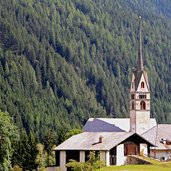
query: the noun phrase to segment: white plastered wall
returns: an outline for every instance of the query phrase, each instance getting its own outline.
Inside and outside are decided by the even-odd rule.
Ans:
[[[108,166],[110,165],[110,158],[109,151],[100,151],[100,161],[104,161],[107,167]]]
[[[139,134],[141,134],[150,129],[150,111],[137,111],[136,114],[136,132]]]
[[[119,165],[117,166],[122,165],[126,164],[126,158],[128,157],[124,156],[124,144],[121,144],[117,146],[116,151],[117,156],[116,159],[116,165]]]
[[[66,151],[60,151],[60,169],[61,167],[62,171],[66,171],[66,165],[65,167],[66,163]]]
[[[80,157],[79,161],[81,162],[85,162],[85,151],[80,151]]]
[[[149,92],[145,78],[143,74],[142,75],[137,89],[138,93],[140,91],[146,92]],[[144,82],[145,83],[144,88],[141,88],[141,82]]]
[[[160,160],[160,159],[164,157],[166,160],[171,157],[171,150],[156,150],[152,149],[154,150],[150,150],[150,156],[151,156]]]
[[[110,156],[109,151],[106,151],[106,166],[109,166],[110,164]]]

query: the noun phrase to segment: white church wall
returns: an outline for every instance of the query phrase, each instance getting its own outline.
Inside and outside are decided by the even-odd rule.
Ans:
[[[135,106],[136,110],[143,111],[148,111],[149,113],[150,109],[150,101],[145,100],[146,102],[146,110],[141,110],[141,104],[140,106],[141,100],[139,100],[137,101],[136,102],[136,108]],[[139,96],[139,92],[138,95],[136,96]],[[142,100],[143,102],[144,100],[145,99]]]
[[[122,165],[126,164],[126,160],[127,158],[128,157],[124,156],[124,144],[121,144],[117,146],[116,151],[116,156],[117,154],[116,161],[116,165],[119,165],[117,166]]]
[[[136,132],[140,134],[141,134],[150,129],[150,112],[148,111],[137,111],[136,114]]]
[[[110,166],[110,155],[109,151],[107,151],[105,152],[106,156],[106,166]]]

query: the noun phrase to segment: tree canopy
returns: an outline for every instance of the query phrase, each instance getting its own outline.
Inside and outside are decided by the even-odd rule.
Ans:
[[[14,145],[15,143],[18,139],[18,134],[16,126],[12,123],[12,120],[8,113],[7,113],[0,111],[0,170],[7,171],[9,171],[10,170],[12,165],[11,160],[13,153]]]
[[[144,62],[149,75],[152,101],[151,112],[152,117],[156,117],[160,123],[171,123],[171,107],[170,103],[171,99],[171,79],[170,75],[171,69],[171,33],[170,29],[171,27],[170,14],[171,4],[169,0],[161,1],[151,0],[147,1],[141,0],[122,0],[116,1],[110,0],[106,1],[100,0],[72,0],[68,1],[60,0],[31,0],[27,1],[19,0],[0,0],[0,99],[0,108],[4,111],[8,111],[12,117],[14,122],[20,130],[25,129],[27,133],[32,132],[39,140],[43,140],[46,132],[50,129],[53,130],[55,138],[57,143],[62,141],[66,132],[73,128],[81,128],[89,117],[129,117],[129,95],[130,75],[136,62],[138,47],[138,16],[142,14],[143,22],[143,50]]]

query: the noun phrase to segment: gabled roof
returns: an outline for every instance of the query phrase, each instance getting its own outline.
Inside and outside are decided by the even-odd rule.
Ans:
[[[89,119],[86,123],[83,129],[84,132],[123,132],[127,131],[128,132],[130,128],[129,125],[130,125],[129,121],[130,122],[129,118],[119,118],[121,119],[117,118],[118,119],[110,118],[89,118]]]
[[[130,118],[89,118],[89,119],[86,123],[83,129],[84,132],[129,132],[130,130]],[[156,120],[152,118],[150,120],[150,128],[151,128],[157,125]]]
[[[140,81],[142,77],[143,76],[144,76],[145,82],[147,86],[148,90],[150,90],[148,78],[147,74],[148,73],[144,70],[139,72],[135,71],[134,73],[135,79],[135,90],[136,92],[140,83]]]
[[[138,136],[142,141],[146,142],[152,146],[154,145],[150,143],[142,137],[135,133],[131,132],[85,132],[71,137],[67,140],[55,148],[54,150],[105,150],[103,151],[109,150],[118,145],[127,139],[132,136]],[[99,137],[102,137],[102,141],[100,144],[99,140]]]
[[[171,124],[158,124],[158,125],[149,130],[143,134],[141,135],[148,140],[156,146],[155,149],[160,150],[171,150],[171,145],[164,144],[162,141],[163,138],[163,140],[167,140],[171,141]]]
[[[141,17],[138,19],[140,19],[139,22],[139,42],[138,57],[137,61],[136,70],[134,71],[135,81],[135,92],[138,88],[139,83],[140,85],[140,81],[142,77],[143,76],[144,76],[148,90],[149,90],[148,76],[147,75],[146,71],[144,70],[143,61],[143,56],[142,49],[143,45],[142,44],[141,25]]]

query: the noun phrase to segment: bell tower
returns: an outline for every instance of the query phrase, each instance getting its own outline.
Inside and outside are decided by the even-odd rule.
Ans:
[[[141,24],[141,17],[139,17],[139,42],[138,57],[135,71],[133,71],[132,76],[130,90],[130,131],[132,132],[136,132],[139,134],[141,134],[149,129],[150,129],[150,90],[149,85],[147,72],[144,69],[143,63],[142,46]]]

